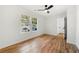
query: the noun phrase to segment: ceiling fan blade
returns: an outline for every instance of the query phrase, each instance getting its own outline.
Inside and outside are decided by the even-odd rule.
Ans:
[[[37,10],[33,10],[36,11],[45,11],[45,9],[39,9]]]
[[[47,9],[46,7],[47,10],[53,7],[53,5],[50,5]]]
[[[45,11],[45,9],[38,9],[38,11]]]
[[[44,9],[33,10],[36,11],[44,11],[49,9],[53,7],[53,5],[48,5],[50,6],[46,5],[45,5]]]

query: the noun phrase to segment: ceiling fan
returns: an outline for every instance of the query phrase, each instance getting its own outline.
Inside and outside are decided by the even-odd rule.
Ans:
[[[47,13],[50,13],[49,9],[50,9],[55,6],[52,5],[44,5],[44,9],[39,9],[34,11],[47,11]]]

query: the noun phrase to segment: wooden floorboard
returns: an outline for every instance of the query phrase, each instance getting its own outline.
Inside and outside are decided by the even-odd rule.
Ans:
[[[30,39],[16,44],[9,46],[0,50],[1,53],[41,53],[39,52],[44,53],[54,53],[52,52],[62,53],[66,52],[66,53],[70,52],[68,53],[78,52],[78,48],[74,45],[72,44],[66,43],[66,45],[64,44],[65,42],[63,38],[63,36],[59,35],[57,36],[45,34],[43,35],[41,35]],[[63,47],[63,48],[62,49],[62,47]]]

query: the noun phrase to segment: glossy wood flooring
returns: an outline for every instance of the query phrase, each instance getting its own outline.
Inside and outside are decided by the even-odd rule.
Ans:
[[[59,53],[66,53],[67,52],[68,53],[79,52],[77,47],[76,46],[72,44],[66,43],[65,42],[63,38],[63,36],[59,35],[57,36],[47,35],[44,35],[37,37],[23,42],[21,43],[16,44],[2,49],[0,51],[2,53],[41,53],[39,52],[44,53],[54,53],[52,52],[56,53],[54,52]]]

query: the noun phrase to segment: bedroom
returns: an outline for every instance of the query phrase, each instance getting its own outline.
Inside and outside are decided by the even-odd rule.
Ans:
[[[53,5],[53,7],[49,9],[42,11],[37,10],[40,9],[44,9],[45,7],[45,5],[14,5],[16,6],[10,5],[6,5],[2,6],[1,4],[0,9],[0,28],[1,26],[0,33],[0,37],[1,35],[0,40],[1,38],[0,43],[0,52],[5,52],[3,53],[8,52],[15,52],[15,53],[19,51],[17,51],[19,46],[21,46],[22,43],[23,46],[22,51],[19,52],[26,52],[30,51],[31,53],[33,52],[37,52],[37,50],[38,50],[36,45],[39,44],[40,41],[42,41],[43,45],[41,46],[45,45],[46,47],[46,43],[44,43],[47,39],[47,41],[51,40],[48,38],[51,38],[51,34],[53,38],[54,36],[54,39],[56,39],[60,36],[62,35],[63,37],[59,37],[61,38],[64,40],[63,38],[64,37],[63,34],[61,33],[64,33],[66,31],[66,39],[67,37],[66,42],[72,44],[73,44],[77,46],[79,49],[79,42],[78,37],[79,39],[78,35],[79,29],[78,22],[79,16],[78,18],[79,12],[79,6],[77,5]],[[63,27],[63,24],[65,27],[65,25],[62,20],[64,20],[65,16],[67,18],[66,25],[66,30],[61,30],[63,29],[61,28],[65,29]],[[45,36],[43,37],[44,39],[44,40],[39,38],[41,37],[39,36]],[[59,44],[57,44],[57,48],[58,46],[61,51],[60,45],[59,47]],[[33,39],[38,39],[34,41],[32,42],[34,43],[31,42],[32,40]],[[46,50],[48,48],[44,49],[47,51],[45,52],[48,52],[48,50]],[[48,8],[51,5],[47,5]],[[60,27],[61,26],[60,28],[59,26],[60,22],[61,23]],[[61,52],[59,51],[54,51],[57,52]],[[33,43],[31,44],[29,44],[29,43]],[[33,50],[32,48],[33,45]],[[69,51],[72,52],[74,51]],[[55,36],[59,36],[57,37]],[[27,42],[28,44],[27,46]],[[64,42],[63,44],[65,44]],[[36,21],[33,21],[34,20]],[[60,32],[60,35],[59,34]],[[13,48],[13,51],[12,50]]]

